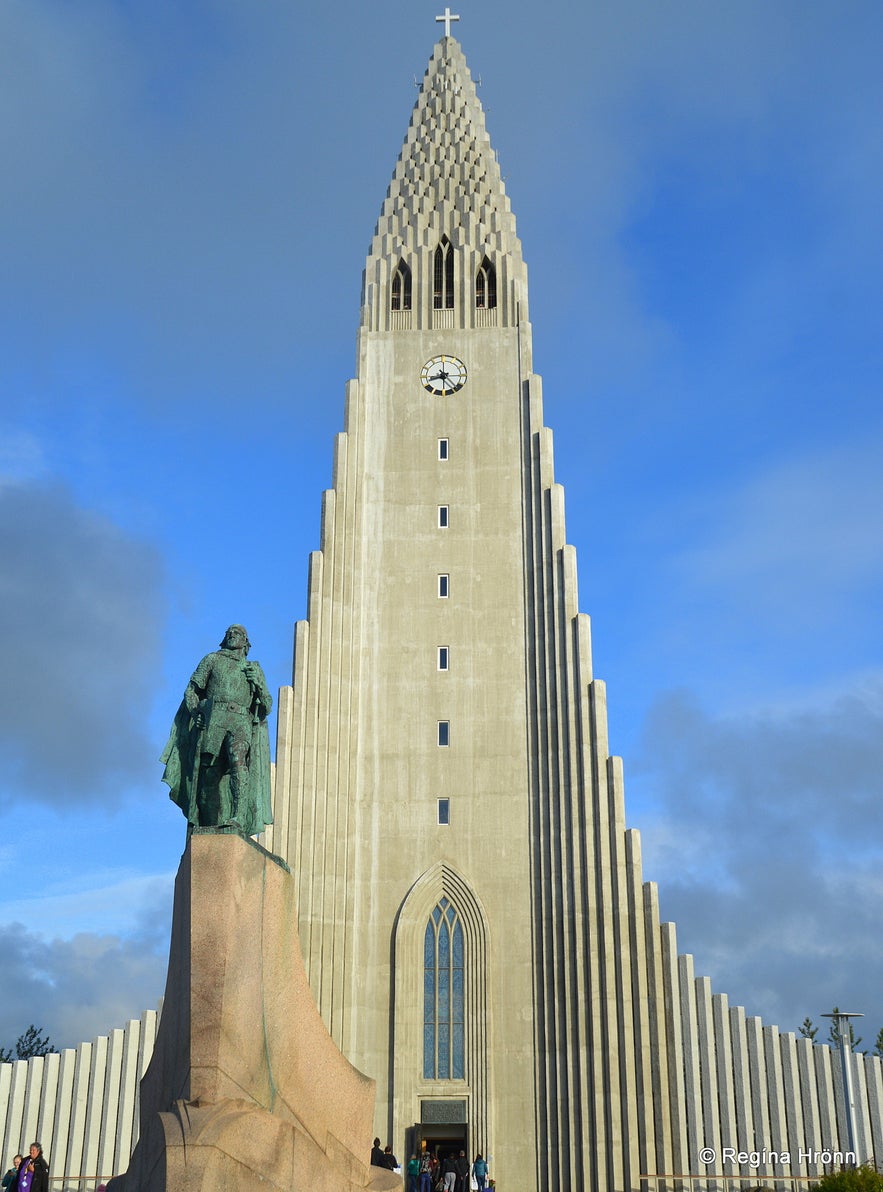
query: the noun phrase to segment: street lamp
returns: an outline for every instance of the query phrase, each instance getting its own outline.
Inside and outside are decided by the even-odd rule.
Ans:
[[[850,1019],[865,1016],[861,1013],[837,1011],[821,1015],[830,1018],[834,1021],[834,1029],[839,1041],[843,1079],[849,1150],[858,1159],[851,1058],[852,1052]]]

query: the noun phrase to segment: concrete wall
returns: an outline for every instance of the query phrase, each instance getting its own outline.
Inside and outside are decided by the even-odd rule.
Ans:
[[[93,1192],[99,1183],[126,1169],[137,1138],[139,1085],[152,1055],[159,1013],[152,1009],[107,1035],[51,1055],[0,1065],[0,1128],[2,1132],[1,1171],[9,1170],[14,1153],[26,1153],[31,1141],[40,1141],[49,1164],[52,1192]]]
[[[664,1129],[679,1142],[673,1147],[660,1146],[655,1154],[644,1154],[644,1175],[678,1174],[744,1176],[749,1183],[777,1184],[775,1177],[817,1177],[850,1161],[840,1056],[837,1050],[764,1024],[759,1017],[747,1017],[742,1007],[729,1007],[726,995],[713,993],[709,978],[693,975],[693,957],[681,954],[673,964],[674,924],[654,924],[670,1015],[666,1025],[667,1045],[682,1057],[668,1072],[669,1096],[657,1102],[656,1121],[657,1136]],[[883,1164],[883,1061],[874,1055],[853,1056],[858,1163]],[[731,1183],[711,1180],[700,1186],[724,1189]],[[658,1181],[658,1188],[675,1187],[675,1181]],[[795,1186],[783,1179],[781,1188]]]
[[[743,1007],[730,1007],[725,994],[713,994],[709,978],[694,976],[692,956],[674,954],[674,925],[655,922],[655,889],[645,885],[645,921],[658,946],[649,950],[652,983],[644,1007],[667,1005],[646,1052],[648,1098],[638,1115],[644,1176],[708,1176],[694,1186],[724,1191],[732,1182],[715,1181],[713,1176],[744,1176],[746,1184],[776,1183],[776,1177],[814,1177],[842,1164],[848,1146],[839,1053],[746,1015]],[[147,1011],[125,1027],[61,1053],[0,1065],[0,1123],[2,1127],[2,1170],[36,1138],[45,1146],[54,1192],[95,1192],[98,1184],[126,1169],[138,1135],[138,1086],[152,1055],[159,1012]],[[883,1166],[883,1061],[875,1056],[854,1056],[858,1160]],[[662,1190],[685,1187],[682,1181],[660,1178],[649,1184]],[[700,1161],[705,1147],[715,1152],[714,1160]],[[656,1105],[655,1116],[645,1114],[651,1103]],[[780,1188],[795,1186],[783,1179]]]

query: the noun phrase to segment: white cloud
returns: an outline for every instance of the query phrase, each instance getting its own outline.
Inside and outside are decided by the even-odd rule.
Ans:
[[[89,867],[77,872],[68,858],[63,879],[40,883],[38,888],[16,884],[5,888],[0,910],[6,921],[33,924],[33,936],[47,940],[58,938],[69,939],[77,935],[92,935],[100,923],[101,935],[130,936],[142,930],[146,906],[150,906],[167,928],[171,920],[172,890],[175,874],[156,875]],[[5,851],[7,863],[12,864],[17,849],[13,846]]]

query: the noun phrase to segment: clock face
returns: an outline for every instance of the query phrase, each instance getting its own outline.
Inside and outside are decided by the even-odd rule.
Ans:
[[[424,365],[421,374],[421,380],[424,387],[433,395],[447,395],[458,391],[465,385],[467,377],[466,366],[454,356],[440,355],[432,358]]]

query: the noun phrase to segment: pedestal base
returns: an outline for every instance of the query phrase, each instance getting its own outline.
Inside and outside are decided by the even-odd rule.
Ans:
[[[373,1121],[374,1083],[351,1066],[333,1042],[316,1008],[304,971],[298,936],[294,883],[289,873],[262,850],[236,835],[195,835],[190,838],[177,875],[169,969],[162,1017],[153,1058],[141,1086],[141,1133],[128,1172],[110,1182],[110,1192],[249,1192],[257,1185],[293,1192],[347,1192],[360,1188],[381,1192],[402,1188],[395,1174],[368,1165]]]

